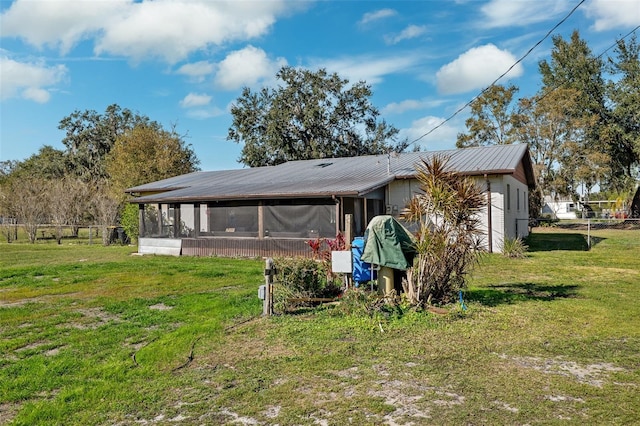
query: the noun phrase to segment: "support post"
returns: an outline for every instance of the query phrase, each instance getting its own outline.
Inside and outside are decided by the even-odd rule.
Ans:
[[[263,303],[263,316],[271,316],[273,309],[272,303],[273,299],[272,291],[273,283],[273,275],[275,274],[274,263],[273,258],[267,258],[265,264],[265,269],[264,273],[265,279],[265,295]]]
[[[351,249],[351,244],[353,240],[354,236],[353,227],[354,222],[353,221],[353,215],[351,214],[345,214],[344,216],[344,220],[345,224],[344,227],[345,231],[344,234],[346,245],[346,249],[349,250]]]
[[[493,238],[492,215],[492,201],[491,184],[485,173],[484,177],[486,181],[487,189],[487,217],[488,249],[489,253],[493,253]]]

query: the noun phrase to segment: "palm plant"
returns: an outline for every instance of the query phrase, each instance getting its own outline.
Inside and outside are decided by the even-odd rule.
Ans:
[[[403,288],[410,303],[415,305],[437,303],[446,303],[454,300],[458,292],[465,284],[465,276],[476,261],[481,250],[482,231],[478,213],[486,203],[484,192],[471,178],[459,175],[447,168],[447,157],[433,156],[417,165],[417,177],[422,192],[416,195],[403,211],[403,220],[417,224],[418,229],[414,265],[407,272],[407,278],[403,282]]]

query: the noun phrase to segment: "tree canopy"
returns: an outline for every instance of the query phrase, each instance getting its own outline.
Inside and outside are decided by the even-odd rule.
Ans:
[[[458,135],[457,147],[520,142],[529,144],[539,189],[545,195],[577,196],[579,190],[586,191],[586,196],[598,184],[601,190],[628,191],[635,188],[640,160],[640,50],[635,36],[628,41],[619,40],[615,58],[609,58],[607,68],[602,58],[593,55],[589,46],[575,30],[568,41],[559,36],[553,37],[553,49],[549,60],[542,60],[539,64],[542,86],[538,93],[528,98],[519,99],[515,108],[511,103],[517,88],[492,85],[471,103],[471,116],[466,122],[467,131]]]
[[[198,170],[197,166],[199,162],[193,150],[174,129],[170,131],[165,130],[156,123],[138,125],[118,136],[113,147],[106,158],[106,170],[110,178],[111,184],[116,193],[122,195],[126,188],[191,172]]]
[[[469,133],[459,133],[457,139],[456,146],[460,148],[498,144],[509,144],[517,141],[513,122],[514,118],[511,109],[511,104],[514,94],[518,92],[518,88],[512,84],[507,87],[500,85],[493,85],[488,88],[470,104],[471,110],[471,117],[467,119],[465,123]]]
[[[279,164],[291,160],[352,156],[383,153],[391,151],[403,152],[408,146],[407,141],[396,142],[398,130],[379,118],[379,111],[370,103],[371,87],[362,81],[351,85],[336,74],[328,74],[324,68],[315,72],[284,66],[276,75],[281,84],[275,88],[263,88],[257,93],[246,87],[231,109],[233,122],[228,132],[228,140],[244,144],[239,161],[251,167]]]
[[[62,142],[65,145],[71,172],[76,175],[86,180],[105,178],[108,176],[105,167],[105,158],[112,148],[118,136],[140,124],[153,124],[148,117],[134,113],[127,108],[123,109],[118,104],[112,104],[107,107],[104,114],[100,114],[93,110],[75,111],[61,120],[58,128],[67,132]]]

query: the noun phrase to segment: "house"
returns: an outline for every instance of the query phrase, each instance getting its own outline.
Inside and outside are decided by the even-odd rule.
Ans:
[[[541,211],[543,215],[547,215],[554,219],[577,219],[576,208],[576,204],[573,200],[567,199],[555,199],[549,196],[544,196],[544,205]]]
[[[528,236],[528,195],[535,185],[534,175],[528,148],[523,144],[514,144],[440,151],[292,161],[275,166],[191,173],[127,189],[139,206],[140,225],[139,252],[185,255],[250,256],[309,255],[308,240],[322,237],[333,238],[346,227],[345,217],[352,218],[351,228],[355,236],[362,235],[371,217],[383,214],[399,216],[403,208],[419,189],[415,165],[434,155],[447,156],[449,168],[476,179],[491,201],[481,218],[486,237],[484,246],[490,251],[500,251],[503,239]]]

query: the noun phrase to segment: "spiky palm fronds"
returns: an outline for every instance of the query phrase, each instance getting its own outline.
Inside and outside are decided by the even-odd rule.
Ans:
[[[404,219],[418,224],[419,228],[414,265],[407,274],[407,280],[403,283],[409,299],[414,304],[424,303],[428,300],[438,302],[447,302],[455,298],[458,290],[465,285],[465,276],[475,261],[481,249],[481,223],[479,217],[480,210],[486,205],[485,194],[472,179],[459,175],[447,168],[447,157],[435,156],[428,160],[424,160],[417,166],[417,176],[422,193],[416,195],[404,211]]]

